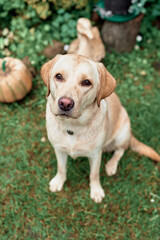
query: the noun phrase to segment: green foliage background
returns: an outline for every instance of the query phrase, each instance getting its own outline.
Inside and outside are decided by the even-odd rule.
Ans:
[[[17,57],[21,59],[25,57],[27,52],[32,64],[38,68],[40,62],[46,59],[41,54],[44,48],[49,44],[53,45],[52,40],[54,39],[62,42],[66,44],[70,43],[76,36],[76,25],[77,19],[81,17],[86,17],[90,19],[93,2],[89,0],[73,1],[51,1],[43,0],[39,1],[35,0],[14,0],[10,2],[4,0],[0,0],[0,15],[1,29],[8,28],[10,33],[14,33],[14,36],[11,38],[7,35],[0,34],[0,41],[1,57],[8,55],[12,55]]]

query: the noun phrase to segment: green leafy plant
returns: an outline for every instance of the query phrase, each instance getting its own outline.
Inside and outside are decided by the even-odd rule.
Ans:
[[[0,0],[0,19],[1,25],[0,27],[3,28],[7,26],[11,20],[14,15],[19,15],[25,8],[26,7],[25,4],[24,0],[21,1],[21,0],[8,1],[4,0]]]
[[[0,16],[1,18],[5,18],[8,17],[8,13],[11,13],[12,10],[12,14],[14,13],[18,14],[17,13],[19,14],[21,10],[25,9],[25,3],[24,1],[18,0],[10,1],[0,0],[0,12],[1,12]]]
[[[131,3],[131,7],[130,5],[129,12],[131,13],[135,13],[133,14],[137,15],[141,13],[146,13],[148,10],[150,13],[150,17],[153,19],[157,17],[158,16],[160,16],[160,0],[132,0]]]
[[[148,0],[131,0],[131,5],[128,10],[129,13],[134,13],[132,14],[139,15],[141,13],[146,13],[146,10],[145,5]]]
[[[45,0],[39,0],[41,1],[33,0],[25,0],[25,3],[26,1],[28,5],[33,9],[34,9],[39,18],[44,19],[44,20],[49,16],[50,16],[52,12],[51,11],[49,3],[49,1]]]
[[[46,58],[41,54],[43,50],[48,44],[53,45],[52,41],[55,40],[61,41],[66,44],[69,44],[76,36],[76,24],[79,17],[90,17],[92,8],[91,7],[92,4],[88,4],[91,0],[85,1],[66,1],[68,5],[63,5],[68,9],[72,9],[72,11],[68,10],[64,10],[64,8],[60,8],[65,1],[56,2],[48,0],[43,0],[39,1],[35,0],[15,0],[9,4],[9,3],[3,0],[0,0],[0,11],[1,9],[0,19],[2,23],[1,25],[2,31],[0,31],[0,42],[1,56],[12,56],[17,57],[21,59],[28,55],[31,61],[34,66],[38,66],[40,62]],[[4,36],[2,33],[4,29],[8,29],[8,35]],[[14,35],[11,39],[9,33],[11,33]]]
[[[25,0],[25,1],[31,8],[35,10],[38,17],[45,20],[46,19],[53,14],[54,11],[57,10],[62,9],[62,8],[66,10],[64,11],[70,11],[75,9],[80,11],[83,10],[88,9],[89,12],[93,8],[93,4],[97,1],[95,0],[94,1],[88,0],[62,0],[58,1],[54,0],[39,0],[41,1],[33,0]]]
[[[66,13],[64,9],[59,9],[57,13],[58,13],[57,17],[54,18],[51,22],[52,27],[54,30],[53,35],[54,39],[59,40],[60,40],[65,43],[69,43],[70,41],[76,37],[76,30],[77,16],[73,14],[71,14],[67,12]]]
[[[37,17],[35,10],[29,6],[24,11],[22,16],[13,17],[10,22],[10,29],[7,31],[13,33],[13,38],[8,40],[9,36],[0,35],[0,47],[3,56],[10,55],[15,56],[21,59],[25,57],[27,53],[31,62],[34,66],[38,67],[41,61],[45,60],[45,57],[41,54],[44,48],[48,45],[53,45],[52,41],[55,40],[61,41],[66,44],[68,44],[75,38],[77,33],[76,29],[77,19],[80,17],[89,17],[89,12],[87,9],[83,10],[74,10],[71,12],[67,12],[63,9],[60,9],[51,16],[53,17],[43,21]]]
[[[150,0],[151,4],[149,8],[147,9],[148,11],[148,15],[150,18],[150,19],[154,20],[155,18],[160,17],[160,0]]]
[[[70,10],[74,8],[74,9],[78,9],[80,10],[85,9],[88,5],[91,9],[93,6],[97,1],[98,0],[95,0],[91,1],[93,0],[58,0],[60,1],[54,0],[48,0],[53,3],[56,9],[60,9],[62,8],[66,10]]]

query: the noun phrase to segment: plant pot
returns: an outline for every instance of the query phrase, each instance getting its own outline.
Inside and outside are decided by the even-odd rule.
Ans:
[[[145,15],[141,14],[140,15],[129,21],[125,22],[111,22],[107,20],[105,22],[102,27],[102,38],[106,46],[106,48],[115,50],[118,52],[130,52],[133,48],[136,42],[136,38],[139,31],[139,30],[143,16]]]
[[[131,0],[104,0],[105,10],[107,11],[111,11],[113,15],[114,14],[124,14],[124,15],[128,14],[128,9],[131,4]]]

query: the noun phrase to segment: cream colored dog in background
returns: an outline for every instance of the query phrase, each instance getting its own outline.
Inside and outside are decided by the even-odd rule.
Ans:
[[[102,63],[95,62],[85,57],[74,54],[68,54],[66,55],[58,55],[53,59],[42,66],[41,73],[42,78],[48,89],[47,97],[46,124],[48,137],[55,150],[57,161],[57,174],[50,182],[50,191],[55,192],[61,190],[66,180],[66,168],[68,154],[73,158],[81,156],[88,157],[90,165],[90,197],[96,202],[101,202],[105,195],[102,187],[100,183],[99,171],[101,162],[102,152],[107,151],[114,151],[113,157],[106,163],[106,173],[110,176],[116,173],[119,160],[123,155],[125,150],[129,147],[134,151],[147,156],[156,161],[160,161],[160,156],[151,148],[140,142],[132,135],[131,130],[130,121],[127,113],[116,94],[113,92],[116,86],[116,82],[112,75],[108,72]]]

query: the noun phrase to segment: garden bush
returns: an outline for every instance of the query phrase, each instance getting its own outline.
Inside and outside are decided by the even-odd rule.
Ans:
[[[0,43],[1,57],[8,56],[13,56],[22,59],[26,56],[26,52],[31,62],[35,67],[39,67],[41,62],[45,61],[45,56],[41,54],[44,48],[48,45],[53,45],[53,39],[56,40],[61,41],[66,44],[70,43],[76,36],[76,25],[78,17],[85,17],[90,18],[92,8],[92,4],[87,4],[91,1],[49,1],[45,0],[41,1],[33,0],[28,0],[22,1],[16,0],[9,3],[4,0],[0,0],[0,11],[1,9],[0,21],[2,22],[1,26],[0,37]],[[62,8],[62,4],[66,9],[70,9],[70,11]]]
[[[0,12],[1,10],[0,18],[1,24],[0,39],[0,43],[1,57],[6,56],[11,56],[16,57],[23,59],[26,55],[26,51],[32,64],[37,68],[41,62],[45,61],[45,56],[41,54],[44,48],[48,45],[53,45],[53,40],[61,41],[65,44],[69,44],[76,36],[76,28],[77,18],[84,17],[91,18],[91,12],[93,8],[93,4],[98,1],[83,0],[79,1],[76,0],[72,1],[60,0],[62,1],[48,0],[43,0],[39,1],[35,0],[16,0],[9,2],[4,0],[0,0]],[[160,14],[159,11],[159,7],[158,3],[154,0],[150,0],[148,1],[151,5],[147,9],[147,13],[149,17],[143,20],[147,22],[142,25],[141,31],[144,36],[147,36],[148,31],[152,31],[152,19]]]

